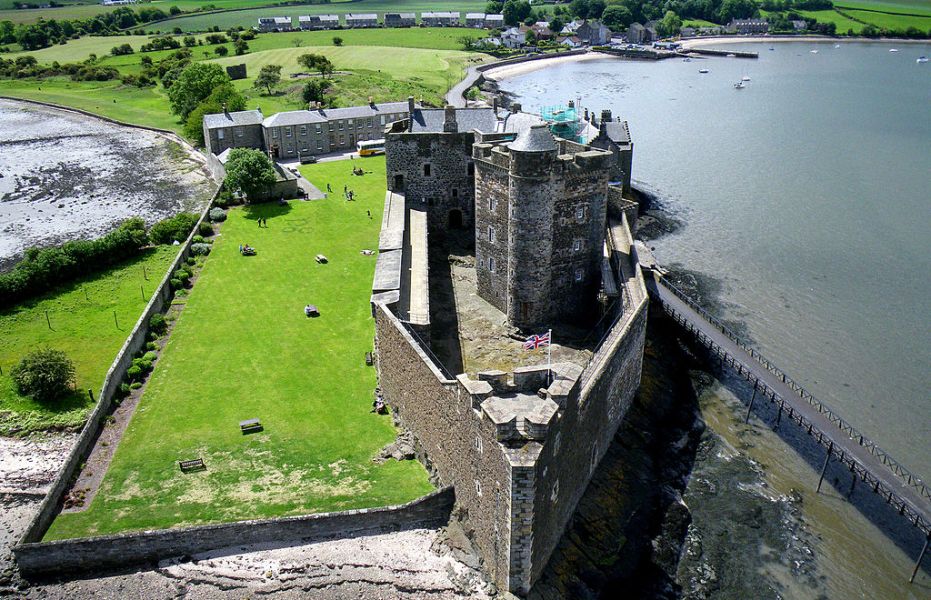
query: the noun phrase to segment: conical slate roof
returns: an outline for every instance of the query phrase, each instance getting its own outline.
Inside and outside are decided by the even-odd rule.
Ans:
[[[554,136],[550,131],[548,125],[543,123],[533,125],[528,129],[521,132],[513,142],[509,145],[509,149],[518,151],[529,152],[545,152],[557,150],[557,146]]]

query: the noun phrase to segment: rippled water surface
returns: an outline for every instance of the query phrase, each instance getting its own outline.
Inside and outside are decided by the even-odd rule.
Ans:
[[[888,44],[797,43],[773,45],[751,44],[727,47],[760,52],[759,60],[724,58],[638,62],[609,59],[556,66],[502,81],[502,87],[517,94],[526,110],[537,112],[541,106],[581,96],[581,105],[599,111],[606,107],[629,121],[635,144],[633,177],[656,191],[688,225],[655,243],[658,259],[720,279],[727,318],[743,321],[755,345],[799,382],[926,480],[931,477],[931,102],[931,64],[916,64],[917,56],[931,54],[931,45],[901,45],[895,53]],[[732,84],[749,76],[745,89],[735,90]]]

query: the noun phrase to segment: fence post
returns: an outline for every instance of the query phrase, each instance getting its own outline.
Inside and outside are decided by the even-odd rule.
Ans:
[[[833,441],[831,441],[828,448],[823,466],[821,471],[817,488],[815,493],[820,493],[820,490],[828,464],[831,454],[833,447]]]
[[[913,583],[925,554],[931,541],[931,532],[929,532],[924,543],[923,547],[917,560],[909,581],[910,584]]]
[[[755,384],[754,386],[753,393],[750,401],[748,407],[747,412],[745,418],[745,424],[748,423],[754,403],[756,394],[757,392],[757,388]]]

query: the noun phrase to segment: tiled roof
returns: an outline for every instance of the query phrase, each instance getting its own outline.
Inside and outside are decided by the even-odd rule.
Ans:
[[[556,140],[545,123],[538,123],[518,134],[514,142],[509,144],[509,149],[513,151],[534,152],[545,152],[557,150]]]
[[[467,19],[480,19],[484,20],[486,15],[483,13],[467,13],[466,16]]]
[[[264,118],[262,114],[259,110],[251,110],[249,111],[239,111],[227,113],[208,114],[204,116],[204,123],[208,129],[224,128],[226,127],[262,124]]]
[[[359,14],[347,13],[346,16],[347,21],[351,19],[354,20],[377,20],[377,14],[373,13],[367,13]]]
[[[626,122],[611,121],[605,124],[608,137],[613,141],[619,145],[630,144],[630,136],[628,126]]]
[[[495,131],[496,118],[491,108],[466,108],[456,110],[456,118],[459,132],[467,132],[475,129],[487,133]],[[445,120],[445,109],[417,109],[412,118],[412,132],[442,132]]]
[[[278,113],[266,119],[262,124],[266,127],[274,127],[326,122],[334,119],[363,118],[389,114],[406,113],[409,105],[405,102],[396,102],[371,105],[367,105],[343,108],[291,111]]]

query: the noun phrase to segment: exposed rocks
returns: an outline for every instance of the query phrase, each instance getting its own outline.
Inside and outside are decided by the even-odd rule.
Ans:
[[[385,446],[373,460],[375,462],[380,464],[389,459],[402,460],[411,460],[417,457],[417,446],[416,441],[413,435],[410,431],[405,430],[400,433],[394,441]]]

